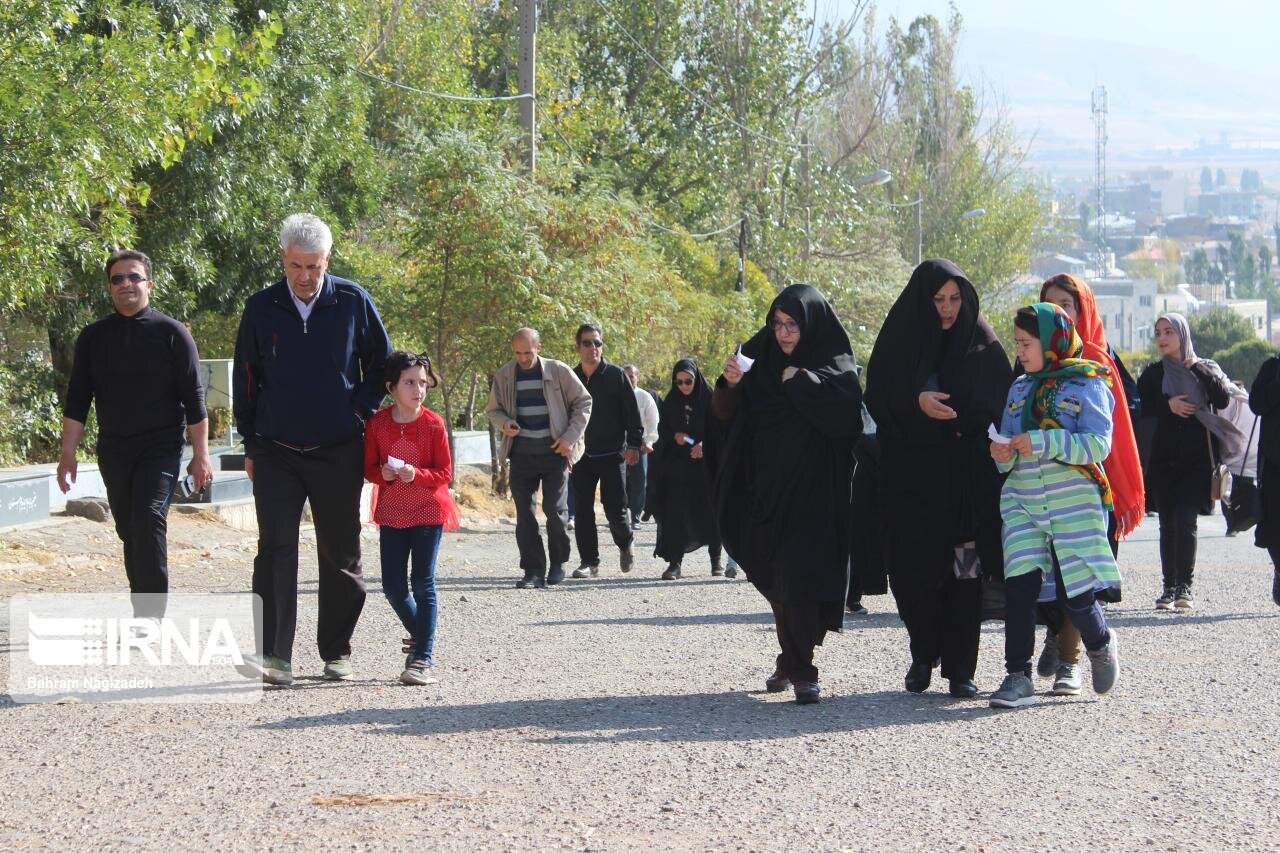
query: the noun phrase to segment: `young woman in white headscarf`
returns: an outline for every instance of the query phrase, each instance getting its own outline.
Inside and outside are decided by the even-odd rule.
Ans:
[[[1213,512],[1210,482],[1215,461],[1239,455],[1247,438],[1231,422],[1212,411],[1228,406],[1235,387],[1216,362],[1196,356],[1187,319],[1177,312],[1162,315],[1155,324],[1156,347],[1162,358],[1145,369],[1138,382],[1143,418],[1154,418],[1156,423],[1145,474],[1147,501],[1155,506],[1159,520],[1159,544],[1164,587],[1156,602],[1157,609],[1191,610],[1194,606],[1192,588],[1196,556],[1198,515]]]

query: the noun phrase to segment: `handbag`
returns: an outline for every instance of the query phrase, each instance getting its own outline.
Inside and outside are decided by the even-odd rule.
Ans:
[[[1256,525],[1262,516],[1261,494],[1258,482],[1255,478],[1243,476],[1248,452],[1242,460],[1240,473],[1232,478],[1228,493],[1221,503],[1223,516],[1226,520],[1228,533],[1237,533],[1245,531]],[[1260,418],[1255,416],[1254,422],[1249,438],[1250,445]],[[1261,472],[1260,462],[1257,469]]]
[[[1220,461],[1216,460],[1213,447],[1212,435],[1210,431],[1205,429],[1212,470],[1210,482],[1210,500],[1216,502],[1224,500],[1231,492],[1232,473],[1228,467]]]

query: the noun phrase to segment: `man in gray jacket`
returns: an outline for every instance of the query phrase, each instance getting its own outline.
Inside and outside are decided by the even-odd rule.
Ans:
[[[540,334],[531,328],[520,328],[510,338],[514,359],[495,372],[486,414],[503,435],[498,457],[510,461],[509,482],[517,513],[516,533],[523,578],[516,583],[517,588],[536,588],[561,583],[570,553],[567,507],[568,469],[583,453],[583,437],[592,407],[592,397],[570,367],[561,361],[540,357]],[[534,513],[535,501],[540,487],[548,537],[549,561]]]

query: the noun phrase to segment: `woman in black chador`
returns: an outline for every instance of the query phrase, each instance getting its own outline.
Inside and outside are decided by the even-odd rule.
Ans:
[[[711,488],[715,446],[710,411],[712,392],[693,359],[682,359],[673,367],[671,387],[660,405],[659,438],[650,460],[649,476],[653,485],[646,506],[657,522],[656,556],[668,563],[663,580],[680,579],[683,556],[704,546],[709,549],[712,576],[722,576],[721,545],[714,513]]]
[[[840,631],[848,579],[851,486],[854,443],[862,429],[861,395],[848,336],[824,297],[809,285],[791,285],[772,302],[764,327],[742,346],[742,354],[755,361],[744,370],[744,360],[730,355],[714,391],[712,409],[717,420],[727,424],[728,434],[715,484],[717,519],[725,547],[772,606],[780,649],[774,673],[766,679],[766,690],[777,693],[792,685],[797,703],[807,704],[819,701],[818,669],[813,664],[814,647],[822,644],[827,631]]]
[[[982,598],[981,573],[1000,579],[1003,572],[999,502],[1001,479],[989,455],[988,426],[998,423],[1013,376],[1009,360],[988,322],[980,316],[977,292],[958,267],[944,258],[920,263],[885,320],[867,367],[867,405],[877,424],[881,456],[880,484],[885,560],[899,612],[909,632],[912,663],[904,681],[907,691],[926,691],[939,659],[953,697],[973,697],[978,690],[973,680],[977,662]]]

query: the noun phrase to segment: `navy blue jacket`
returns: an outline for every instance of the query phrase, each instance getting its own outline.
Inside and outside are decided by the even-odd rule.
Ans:
[[[365,422],[385,397],[384,371],[391,344],[378,312],[367,292],[354,283],[327,273],[307,322],[303,322],[284,279],[247,298],[235,345],[233,405],[237,428],[245,439],[246,453],[252,458],[258,440],[273,440],[296,446],[332,445],[361,436]]]

